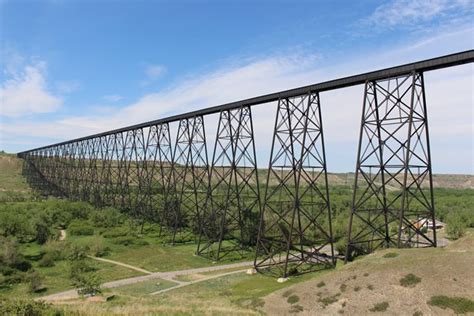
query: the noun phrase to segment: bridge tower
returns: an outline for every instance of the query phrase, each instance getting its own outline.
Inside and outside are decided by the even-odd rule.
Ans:
[[[271,153],[266,185],[263,209],[261,214],[256,256],[254,266],[257,271],[270,270],[285,278],[294,273],[301,273],[313,271],[317,269],[335,266],[334,257],[326,162],[319,93],[309,92],[300,96],[280,99],[278,102]]]
[[[413,72],[408,75],[366,82],[365,89],[353,195],[346,255],[346,260],[357,254],[368,253],[378,248],[389,247],[436,247],[436,231],[427,232],[425,228],[429,220],[435,225],[435,214],[427,113],[423,75],[421,72]]]

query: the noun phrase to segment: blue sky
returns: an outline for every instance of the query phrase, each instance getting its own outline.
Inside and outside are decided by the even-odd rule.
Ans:
[[[436,0],[416,1],[398,0],[376,1],[102,1],[51,0],[46,1],[0,0],[0,33],[1,45],[0,68],[0,149],[13,152],[204,107],[362,72],[474,48],[473,2],[468,0]],[[426,80],[432,138],[434,171],[441,173],[473,173],[473,67],[468,65],[426,74]],[[326,133],[326,141],[329,169],[333,171],[352,171],[354,167],[363,86],[321,95]],[[259,164],[266,165],[274,105],[263,105],[255,109],[258,132]],[[210,129],[216,126],[214,117],[205,122]]]

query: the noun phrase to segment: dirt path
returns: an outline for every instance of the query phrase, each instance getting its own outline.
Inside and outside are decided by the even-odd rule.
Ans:
[[[178,276],[196,274],[243,267],[249,267],[254,263],[250,261],[231,264],[221,265],[199,268],[165,272],[158,272],[154,273],[119,262],[101,258],[91,257],[93,259],[119,265],[133,269],[139,269],[143,271],[140,271],[147,274],[147,275],[107,282],[101,285],[101,288],[114,288],[126,285],[157,279],[162,279],[171,281],[177,284],[176,286],[152,293],[150,295],[155,295],[174,289],[200,282],[228,275],[245,271],[243,270],[234,271],[213,275],[199,280],[191,281],[179,281],[174,279]],[[35,300],[50,302],[74,299],[79,297],[78,291],[74,289],[37,298]]]
[[[112,264],[118,265],[124,267],[146,274],[153,274],[153,273],[144,269],[134,266],[120,262],[112,260],[97,257],[91,256],[87,256],[90,258],[94,260],[95,260]]]
[[[60,233],[59,240],[62,241],[66,239],[67,235],[66,230],[62,229],[61,228]]]

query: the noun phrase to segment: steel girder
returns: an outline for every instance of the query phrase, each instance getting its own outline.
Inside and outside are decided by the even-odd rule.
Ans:
[[[425,229],[428,220],[435,224],[432,175],[426,104],[423,77],[423,73],[415,73],[387,80],[371,81],[366,83],[354,185],[353,198],[350,220],[346,260],[356,253],[367,253],[382,247],[425,247],[436,246],[436,230],[428,234]]]
[[[243,107],[238,109],[221,111],[220,115],[210,171],[209,188],[203,215],[200,236],[198,243],[197,253],[217,261],[226,256],[238,253],[242,256],[255,242],[255,238],[258,229],[256,223],[261,209],[260,192],[257,167],[251,107]]]
[[[299,97],[280,99],[278,103],[270,161],[268,170],[264,204],[261,215],[255,263],[255,268],[259,271],[268,268],[278,267],[276,274],[286,278],[289,274],[308,272],[317,269],[335,266],[333,246],[330,209],[324,141],[319,100],[319,94],[310,92]]]

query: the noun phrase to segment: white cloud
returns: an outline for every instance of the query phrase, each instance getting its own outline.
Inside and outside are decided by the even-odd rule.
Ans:
[[[154,80],[158,78],[163,75],[166,71],[166,69],[164,66],[160,65],[148,65],[145,70],[145,73],[148,79],[150,80]]]
[[[46,65],[44,62],[37,62],[32,64],[24,66],[23,70],[16,72],[9,68],[9,74],[11,78],[2,83],[0,90],[0,115],[10,117],[17,117],[37,113],[43,113],[52,112],[58,109],[62,103],[62,99],[48,91],[46,87],[45,77]]]
[[[227,65],[211,72],[196,75],[158,92],[145,95],[133,103],[110,112],[106,116],[99,114],[61,118],[57,120],[39,122],[32,120],[23,120],[3,125],[3,130],[13,137],[39,136],[58,141],[100,132],[220,104],[353,74],[405,63],[448,53],[452,50],[463,50],[461,39],[472,36],[472,29],[450,33],[444,36],[439,35],[402,46],[386,48],[389,53],[381,54],[376,52],[361,59],[350,59],[345,63],[327,67],[319,67],[320,61],[314,54],[298,54],[282,56],[273,56],[240,64]],[[458,149],[471,147],[472,132],[469,128],[472,124],[472,68],[463,66],[426,74],[426,81],[432,139],[432,150],[436,165],[435,171],[442,170],[465,170],[473,155],[451,153],[459,158],[456,166],[450,166],[450,159],[442,150],[455,139],[462,143]],[[350,171],[354,167],[363,93],[363,86],[358,86],[320,94],[321,95],[328,161],[329,170]],[[273,130],[275,106],[269,104],[254,107],[254,123],[260,165],[266,165]],[[212,149],[218,116],[206,117],[206,132],[208,136],[208,147]]]
[[[473,5],[471,0],[392,0],[376,8],[372,15],[362,21],[366,25],[370,25],[382,28],[391,28],[401,26],[416,26],[432,20],[435,18],[449,16],[453,17],[466,15],[473,10]]]
[[[119,95],[113,94],[115,95],[106,95],[102,97],[103,100],[107,102],[117,102],[123,99],[123,97]]]

